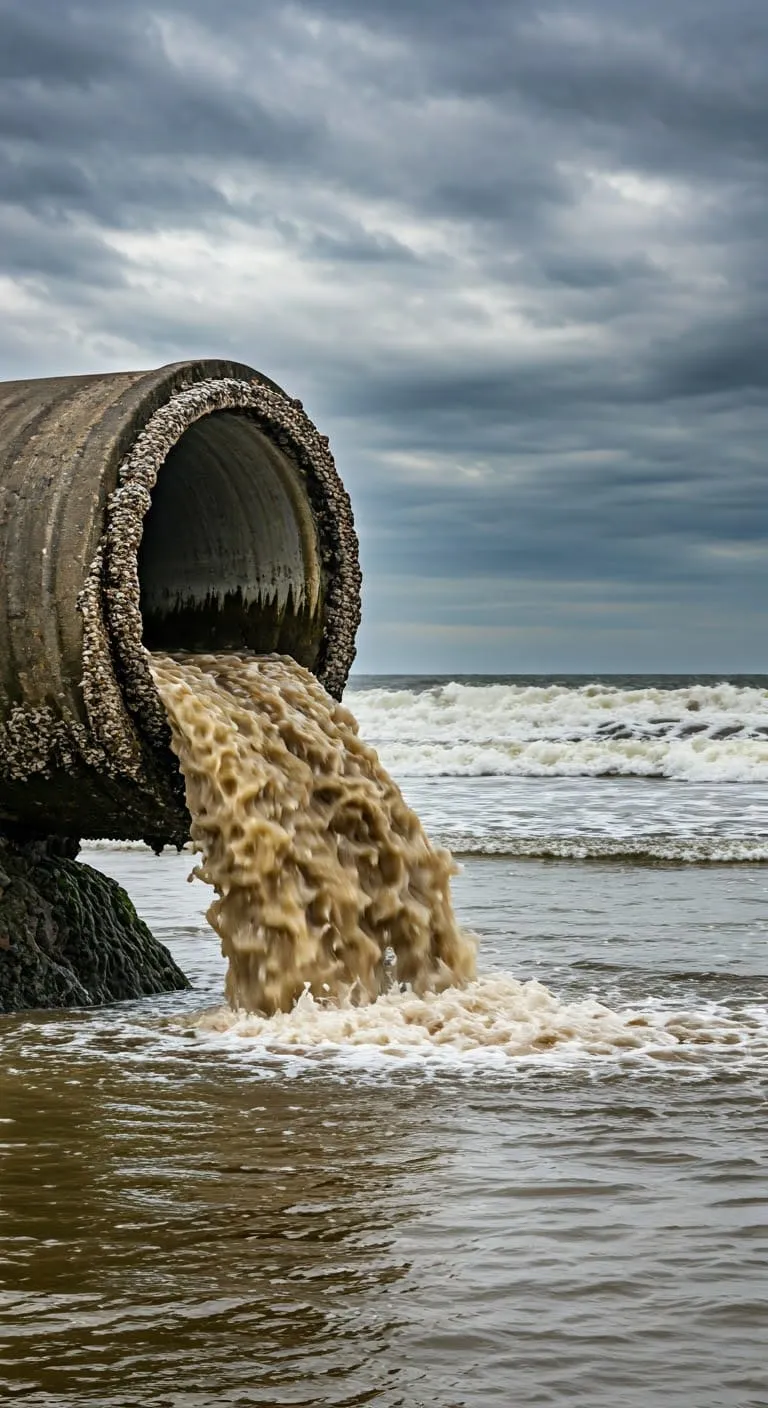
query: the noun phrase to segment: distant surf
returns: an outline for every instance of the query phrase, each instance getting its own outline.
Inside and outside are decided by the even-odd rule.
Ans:
[[[385,765],[397,777],[527,776],[532,777],[643,777],[695,782],[768,782],[768,688],[755,684],[693,682],[672,688],[649,683],[634,688],[597,681],[575,686],[545,682],[541,684],[444,682],[425,688],[392,688],[392,684],[354,689],[354,707],[362,733],[378,750]]]
[[[504,835],[462,835],[454,833],[438,836],[439,843],[448,846],[456,858],[503,856],[515,859],[621,861],[636,864],[753,864],[768,860],[768,841],[764,836],[730,838],[709,836],[678,836],[667,834],[615,837],[607,835],[586,836],[582,834],[541,836],[519,835],[511,833]]]

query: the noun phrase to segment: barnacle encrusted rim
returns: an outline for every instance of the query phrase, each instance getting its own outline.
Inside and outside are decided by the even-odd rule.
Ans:
[[[83,692],[91,727],[115,770],[138,777],[143,762],[140,736],[155,746],[166,747],[169,735],[166,715],[154,684],[142,638],[138,553],[153,488],[169,453],[193,423],[218,411],[239,410],[250,413],[268,436],[291,456],[303,476],[316,527],[325,583],[324,630],[315,674],[329,693],[338,699],[342,693],[355,653],[355,638],[360,619],[361,575],[351,502],[337,471],[326,436],[321,436],[299,402],[261,381],[211,377],[183,387],[156,410],[133,443],[118,472],[118,482],[107,503],[106,523],[79,602],[84,624]]]

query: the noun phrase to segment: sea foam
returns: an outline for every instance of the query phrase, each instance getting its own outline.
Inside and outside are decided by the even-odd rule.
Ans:
[[[397,777],[461,776],[631,776],[699,782],[768,782],[768,689],[730,684],[695,684],[672,690],[655,687],[621,688],[598,682],[578,687],[499,684],[477,685],[452,682],[419,692],[378,688],[355,691],[354,707],[362,733],[378,750],[385,766]]]

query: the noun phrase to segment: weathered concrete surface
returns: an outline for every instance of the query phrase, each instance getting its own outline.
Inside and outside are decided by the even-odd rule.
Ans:
[[[353,659],[360,614],[360,569],[351,507],[328,446],[298,402],[258,371],[239,363],[202,359],[147,371],[0,383],[0,1011],[113,1001],[187,986],[181,971],[140,921],[120,886],[73,860],[80,838],[144,839],[156,849],[187,840],[190,821],[166,717],[149,672],[147,649],[283,652],[310,668],[333,696],[340,697]]]
[[[54,841],[19,844],[0,839],[0,1012],[94,1005],[189,988],[189,983],[164,946],[157,941],[137,914],[129,897],[114,880],[71,858],[78,846]]]
[[[360,612],[360,576],[351,507],[328,446],[298,402],[249,366],[208,360],[182,363],[157,370],[0,384],[0,833],[18,824],[40,833],[181,844],[188,835],[189,817],[163,711],[148,670],[145,645],[171,651],[206,648],[285,652],[311,668],[333,696],[340,697],[351,664]]]

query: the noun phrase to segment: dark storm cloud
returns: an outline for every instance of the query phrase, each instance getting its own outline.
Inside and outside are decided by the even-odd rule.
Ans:
[[[731,318],[724,317],[708,326],[706,318],[701,319],[695,333],[684,332],[675,337],[671,344],[659,349],[653,373],[653,385],[658,397],[703,397],[762,390],[768,388],[768,329],[764,307],[761,313],[746,308]]]
[[[7,0],[0,16],[0,273],[9,299],[0,344],[3,373],[78,369],[87,358],[164,360],[203,351],[255,360],[292,383],[329,429],[354,496],[372,569],[433,578],[604,582],[606,591],[696,588],[706,613],[708,592],[746,602],[766,586],[764,470],[768,365],[768,7],[760,0],[569,0],[545,6],[520,0],[326,0],[272,5],[234,0],[218,11],[202,1]],[[78,367],[54,365],[68,350]]]
[[[27,6],[21,15],[7,15],[11,39],[0,95],[0,129],[8,143],[27,143],[47,152],[102,152],[113,161],[123,152],[129,161],[160,152],[170,158],[186,153],[200,157],[223,156],[286,161],[306,156],[314,141],[311,125],[288,112],[278,119],[253,93],[241,94],[221,83],[208,85],[172,64],[148,16],[145,35],[137,35],[135,20],[120,21],[120,11],[114,10],[115,28],[106,29],[111,11],[95,17],[96,28],[101,30],[102,44],[77,55],[81,26],[65,6],[51,10],[38,73],[34,71],[36,31],[29,16],[46,10],[45,4]],[[62,70],[57,75],[57,31],[62,41],[58,49]],[[20,69],[12,68],[14,53]]]

